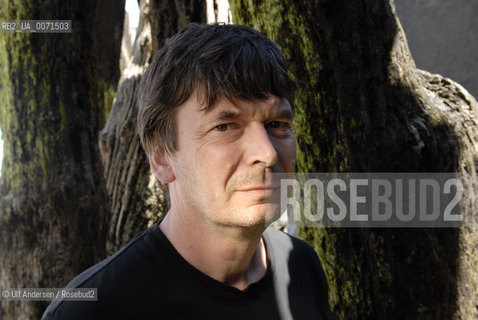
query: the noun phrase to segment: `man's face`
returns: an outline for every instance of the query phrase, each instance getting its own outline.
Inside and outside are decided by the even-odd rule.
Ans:
[[[266,223],[266,217],[270,217],[271,213],[278,215],[278,197],[280,193],[280,182],[273,179],[272,173],[294,172],[296,157],[296,144],[291,125],[292,119],[292,111],[289,102],[270,94],[267,99],[250,101],[237,100],[233,103],[224,98],[219,99],[210,111],[205,112],[198,101],[197,93],[193,93],[189,99],[179,108],[176,115],[177,137],[177,151],[168,158],[175,179],[170,185],[172,207],[187,214],[195,214],[210,224],[231,227],[248,227]]]

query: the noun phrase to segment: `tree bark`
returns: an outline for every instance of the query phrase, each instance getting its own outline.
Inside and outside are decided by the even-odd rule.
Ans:
[[[408,50],[406,40],[392,5],[388,0],[370,1],[325,0],[321,1],[283,1],[269,0],[254,2],[239,0],[230,0],[234,23],[250,25],[266,34],[280,45],[290,60],[290,70],[298,85],[299,90],[296,98],[294,126],[298,143],[298,172],[458,172],[467,174],[466,186],[476,194],[476,166],[478,162],[477,137],[477,103],[462,87],[448,79],[417,70]],[[301,234],[317,249],[327,275],[330,289],[330,303],[338,319],[477,319],[478,279],[476,272],[478,265],[477,231],[467,227],[457,229],[302,229]],[[465,209],[465,214],[476,216],[476,201]]]
[[[100,148],[106,176],[108,192],[112,200],[111,217],[108,228],[107,248],[109,253],[114,252],[128,242],[133,236],[156,221],[165,214],[169,206],[166,186],[157,182],[151,175],[147,158],[141,146],[136,127],[137,108],[136,93],[142,74],[146,69],[153,55],[160,47],[165,39],[175,34],[189,22],[206,22],[206,11],[205,2],[198,0],[143,0],[140,4],[140,21],[131,59],[120,79],[117,92],[106,127],[100,133]]]
[[[56,19],[71,19],[73,32],[68,34],[12,33],[0,33],[0,78],[1,124],[4,140],[4,159],[0,184],[0,287],[14,288],[61,287],[66,285],[73,277],[105,256],[105,239],[108,216],[108,201],[97,144],[98,131],[104,123],[105,88],[114,88],[117,78],[113,69],[118,68],[119,45],[114,43],[115,35],[103,39],[100,48],[95,39],[101,28],[106,26],[110,30],[121,30],[124,1],[115,2],[121,10],[110,9],[107,15],[98,12],[105,1],[15,1],[1,0],[1,20]],[[47,303],[7,302],[3,301],[0,310],[0,319],[39,319]],[[106,61],[116,61],[106,66],[98,60],[100,56],[108,57]]]

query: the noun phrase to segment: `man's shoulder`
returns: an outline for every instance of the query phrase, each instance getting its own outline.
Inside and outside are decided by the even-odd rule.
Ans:
[[[277,270],[279,275],[296,275],[300,277],[304,276],[306,273],[310,276],[316,276],[323,282],[325,278],[323,268],[316,252],[313,247],[303,240],[271,227],[266,229],[263,235],[266,243],[267,251],[270,260],[273,265],[273,269]]]
[[[136,260],[131,259],[132,251],[134,251],[139,247],[144,245],[144,238],[150,230],[151,228],[143,231],[137,235],[129,242],[123,247],[112,255],[103,260],[84,271],[72,280],[67,286],[67,288],[76,288],[83,287],[88,284],[102,273],[106,272],[108,268],[127,268],[128,265],[132,263],[136,263]]]
[[[309,310],[310,314],[316,314],[317,310],[310,310],[317,306],[325,319],[331,319],[330,309],[328,303],[328,287],[325,274],[317,254],[312,246],[302,240],[271,227],[268,227],[263,235],[266,243],[268,255],[270,260],[275,282],[276,294],[282,303],[281,309],[285,306],[301,306],[300,310],[293,308],[289,310],[284,310],[285,314],[291,312],[290,317],[293,318]],[[307,292],[307,298],[303,297],[303,292]]]
[[[292,254],[302,257],[315,257],[316,255],[315,250],[307,242],[303,240],[272,227],[268,227],[263,234],[265,238],[267,245],[271,246],[271,248],[275,254],[287,255]]]
[[[131,257],[137,254],[137,249],[144,246],[144,238],[152,228],[150,228],[140,233],[127,244],[112,255],[82,272],[67,284],[66,289],[73,288],[92,288],[97,289],[98,296],[108,296],[109,291],[115,291],[114,282],[118,283],[122,275],[127,273],[138,261]],[[81,305],[82,310],[86,313],[90,306],[92,307],[97,305],[90,302],[73,303],[60,299],[55,299],[48,307],[45,311],[42,319],[58,319],[52,315],[58,312],[58,308],[68,308]],[[113,281],[115,277],[118,281]],[[99,312],[97,309],[93,312]]]

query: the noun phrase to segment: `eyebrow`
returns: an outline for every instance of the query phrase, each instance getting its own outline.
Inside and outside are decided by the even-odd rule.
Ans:
[[[232,120],[237,118],[240,117],[241,113],[233,110],[224,110],[222,111],[221,111],[213,117],[217,120],[222,121]],[[283,108],[279,111],[278,118],[289,119],[289,120],[293,119],[293,112],[289,109],[291,108],[287,108],[285,109]]]
[[[221,111],[213,117],[215,118],[215,119],[220,121],[231,120],[238,118],[241,115],[240,112],[239,112],[232,110],[225,110]]]

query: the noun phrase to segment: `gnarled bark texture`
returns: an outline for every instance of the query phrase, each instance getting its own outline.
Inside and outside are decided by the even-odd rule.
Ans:
[[[71,19],[73,32],[68,34],[14,33],[0,33],[0,91],[1,115],[0,122],[4,138],[4,159],[0,184],[0,287],[15,288],[62,287],[73,277],[105,256],[105,239],[108,216],[108,201],[97,144],[97,133],[104,123],[104,89],[115,85],[117,78],[113,72],[97,72],[118,68],[119,46],[114,43],[118,40],[113,33],[103,39],[101,50],[94,38],[102,28],[122,31],[123,6],[116,13],[121,19],[115,19],[114,9],[106,14],[99,13],[102,4],[112,1],[24,1],[2,0],[0,4],[0,20]],[[39,319],[47,303],[7,302],[3,301],[0,310],[0,319]],[[99,51],[115,62],[105,67],[98,59]],[[118,5],[124,5],[124,1],[113,1]]]
[[[476,165],[478,161],[477,103],[462,87],[448,79],[417,70],[408,50],[406,40],[391,3],[387,0],[353,1],[344,0],[288,1],[267,0],[259,1],[229,0],[234,22],[249,25],[265,33],[279,44],[290,60],[290,70],[299,86],[295,107],[295,127],[298,144],[298,169],[302,172],[456,172],[467,173],[466,187],[476,190]],[[338,319],[478,319],[478,275],[478,238],[476,230],[467,227],[458,229],[304,229],[300,232],[317,250],[325,268],[330,288],[330,303]],[[464,209],[467,215],[476,215],[476,200]]]
[[[137,107],[136,94],[141,77],[152,57],[158,50],[165,39],[175,34],[189,22],[206,22],[206,11],[205,2],[198,0],[178,0],[174,1],[160,0],[146,0],[140,2],[140,23],[134,45],[131,59],[120,79],[117,92],[106,127],[100,133],[100,148],[105,171],[108,192],[112,200],[111,217],[108,228],[107,248],[110,253],[115,251],[129,241],[132,237],[162,216],[168,209],[167,187],[159,183],[151,176],[147,158],[141,146],[136,128]]]

